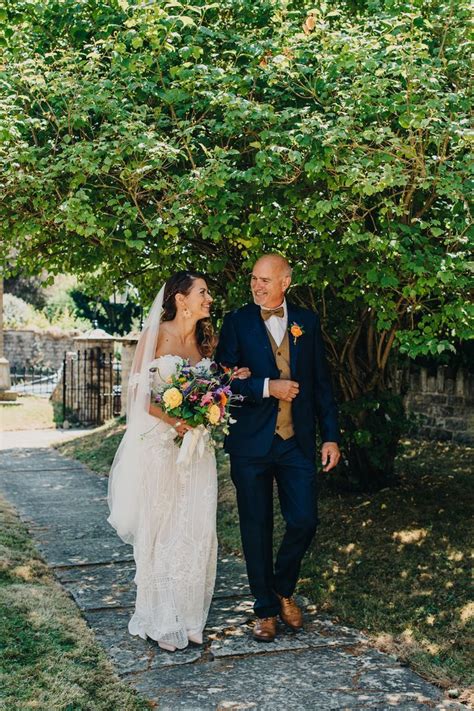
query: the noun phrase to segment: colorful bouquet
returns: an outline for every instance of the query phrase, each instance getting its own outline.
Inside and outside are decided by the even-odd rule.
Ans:
[[[200,438],[205,434],[211,443],[215,443],[215,437],[217,433],[227,434],[233,421],[230,412],[230,405],[242,400],[242,396],[233,394],[230,387],[235,374],[232,369],[221,368],[209,359],[195,366],[191,366],[189,362],[183,359],[177,363],[175,372],[163,382],[158,382],[155,378],[152,388],[152,401],[157,403],[167,414],[193,426],[194,430],[187,432],[184,438],[175,438],[181,445],[182,452],[178,461],[188,461]]]

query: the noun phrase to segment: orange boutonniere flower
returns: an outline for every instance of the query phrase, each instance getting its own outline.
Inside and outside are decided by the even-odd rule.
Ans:
[[[289,330],[294,340],[294,344],[296,344],[298,338],[304,334],[304,330],[300,325],[295,322],[293,322]]]

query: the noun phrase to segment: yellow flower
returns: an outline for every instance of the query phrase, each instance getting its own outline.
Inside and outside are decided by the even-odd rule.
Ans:
[[[163,397],[163,401],[166,407],[170,409],[173,409],[179,406],[183,402],[183,397],[181,393],[177,388],[173,387],[165,391]]]
[[[215,404],[212,404],[208,409],[206,416],[210,424],[214,425],[218,423],[221,415],[219,406]]]

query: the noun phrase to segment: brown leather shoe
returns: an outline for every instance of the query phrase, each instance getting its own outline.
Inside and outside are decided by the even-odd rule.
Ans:
[[[296,632],[303,627],[303,616],[300,608],[295,601],[293,597],[286,597],[282,596],[277,593],[281,606],[280,616],[283,622]]]
[[[274,617],[257,618],[253,631],[253,636],[255,640],[263,642],[270,642],[274,641],[276,635],[277,623],[277,616],[272,616]]]

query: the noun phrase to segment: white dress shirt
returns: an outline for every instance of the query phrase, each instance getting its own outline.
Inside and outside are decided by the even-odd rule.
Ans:
[[[284,300],[282,304],[276,308],[283,306],[284,312],[283,318],[275,315],[269,316],[271,317],[264,321],[266,327],[272,336],[277,346],[280,346],[281,342],[283,341],[288,324],[288,314],[286,300]],[[263,397],[265,398],[270,396],[269,391],[269,378],[266,378],[264,382],[263,393]],[[262,310],[274,310],[272,309],[267,309],[261,307]]]

